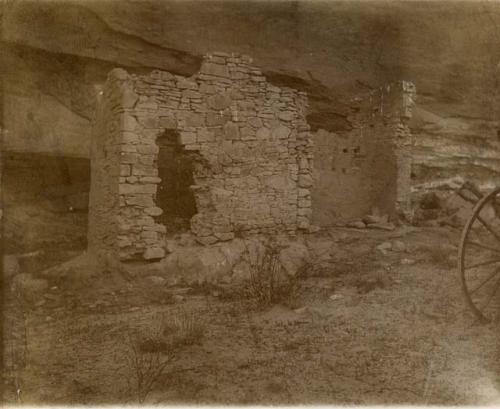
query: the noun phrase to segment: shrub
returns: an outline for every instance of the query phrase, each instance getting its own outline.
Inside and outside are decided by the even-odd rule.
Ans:
[[[126,363],[129,371],[129,386],[135,390],[138,402],[143,403],[148,395],[164,374],[169,364],[178,358],[181,348],[200,343],[205,331],[205,326],[199,321],[194,313],[178,310],[171,315],[156,318],[146,332],[142,331],[134,334],[128,333],[129,347],[127,353]]]
[[[300,280],[302,274],[298,273],[292,276],[283,271],[281,262],[279,256],[280,254],[279,247],[272,243],[267,245],[262,253],[256,256],[256,260],[251,261],[251,272],[250,277],[244,288],[244,292],[247,297],[255,301],[259,307],[266,307],[270,305],[281,303],[287,305],[293,304],[301,289]]]
[[[146,339],[139,339],[135,338],[129,334],[129,348],[126,359],[126,363],[129,369],[129,386],[135,390],[138,402],[143,403],[158,381],[164,373],[167,367],[176,357],[175,350],[170,348],[157,348],[161,341],[155,337],[146,337]]]

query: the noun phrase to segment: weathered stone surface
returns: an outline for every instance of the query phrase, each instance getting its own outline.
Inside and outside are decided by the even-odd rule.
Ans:
[[[236,140],[239,139],[239,129],[238,125],[233,122],[228,122],[224,127],[225,135],[226,139],[232,140]]]
[[[256,131],[256,138],[260,140],[266,140],[270,137],[271,133],[269,129],[265,127],[262,127]]]
[[[307,247],[303,244],[299,242],[292,243],[285,249],[281,250],[279,257],[281,263],[285,271],[290,275],[295,275],[299,270],[305,266],[308,260],[309,255],[309,251]]]
[[[272,133],[273,137],[280,139],[285,139],[289,136],[291,131],[290,128],[280,125],[272,130]]]
[[[93,167],[101,192],[92,192],[89,243],[97,251],[104,251],[105,247],[99,244],[99,240],[112,247],[117,245],[105,227],[119,210],[120,259],[136,259],[139,255],[149,260],[161,257],[165,236],[170,227],[157,225],[154,218],[161,215],[162,205],[154,203],[172,183],[164,173],[169,165],[158,161],[172,160],[170,155],[183,155],[191,163],[192,181],[189,187],[194,197],[197,213],[188,218],[197,242],[206,246],[233,240],[236,234],[268,233],[285,230],[292,232],[298,228],[305,229],[310,226],[311,210],[310,189],[311,185],[312,143],[305,117],[307,101],[294,90],[271,87],[267,93],[268,85],[260,70],[248,65],[249,59],[234,55],[227,57],[219,55],[205,58],[199,73],[187,79],[153,70],[150,74],[130,76],[123,85],[132,88],[139,98],[125,113],[120,105],[121,92],[113,83],[107,84],[95,128],[94,152],[98,165]],[[115,130],[107,125],[114,121],[122,122]],[[110,166],[115,166],[113,173],[106,172]],[[112,196],[117,193],[121,196],[117,199]],[[163,231],[154,228],[165,227]]]
[[[151,216],[158,216],[162,214],[163,212],[163,210],[161,208],[157,207],[149,207],[144,209],[145,213]]]
[[[228,95],[224,94],[214,94],[216,95],[209,96],[207,99],[208,106],[213,109],[218,110],[223,110],[228,107],[231,103],[231,99]]]
[[[157,186],[156,184],[123,184],[123,183],[119,185],[119,193],[122,194],[151,194],[156,192]]]
[[[146,207],[150,207],[154,206],[154,202],[152,196],[148,194],[129,194],[125,196],[125,200],[127,204],[137,206]]]
[[[226,65],[221,64],[209,63],[204,63],[200,72],[204,74],[216,76],[221,77],[228,77],[230,76],[229,71]]]
[[[304,188],[308,188],[312,186],[313,184],[313,179],[311,175],[307,174],[305,175],[299,175],[298,182],[299,187]]]
[[[144,259],[147,260],[161,259],[166,256],[165,255],[165,250],[162,248],[152,247],[154,248],[148,248],[144,253]]]
[[[192,132],[184,132],[180,134],[180,140],[181,144],[185,145],[192,144],[196,143],[197,139],[196,138],[196,134]]]
[[[137,129],[138,125],[136,118],[129,114],[124,114],[123,116],[121,129],[124,131],[134,131]]]
[[[167,280],[164,278],[159,276],[154,275],[146,277],[146,280],[153,285],[158,286],[163,286],[165,285]]]

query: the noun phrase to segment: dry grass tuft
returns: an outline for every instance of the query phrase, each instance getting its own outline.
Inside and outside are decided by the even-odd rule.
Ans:
[[[254,301],[260,309],[276,304],[294,305],[301,290],[301,284],[300,282],[301,274],[290,276],[283,271],[281,262],[279,256],[280,252],[278,246],[270,243],[251,265],[251,273],[250,278],[246,284],[243,291],[246,297]]]

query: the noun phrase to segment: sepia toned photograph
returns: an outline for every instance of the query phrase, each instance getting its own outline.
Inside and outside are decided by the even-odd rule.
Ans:
[[[500,406],[500,1],[147,0],[1,0],[0,4],[1,268],[1,403],[9,406],[196,405],[325,405]]]

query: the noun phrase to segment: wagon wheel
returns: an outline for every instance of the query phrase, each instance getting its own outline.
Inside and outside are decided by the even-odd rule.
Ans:
[[[497,321],[500,316],[500,188],[498,188],[480,199],[474,207],[472,216],[468,221],[462,233],[459,249],[458,266],[462,287],[467,303],[475,315],[483,322]]]

